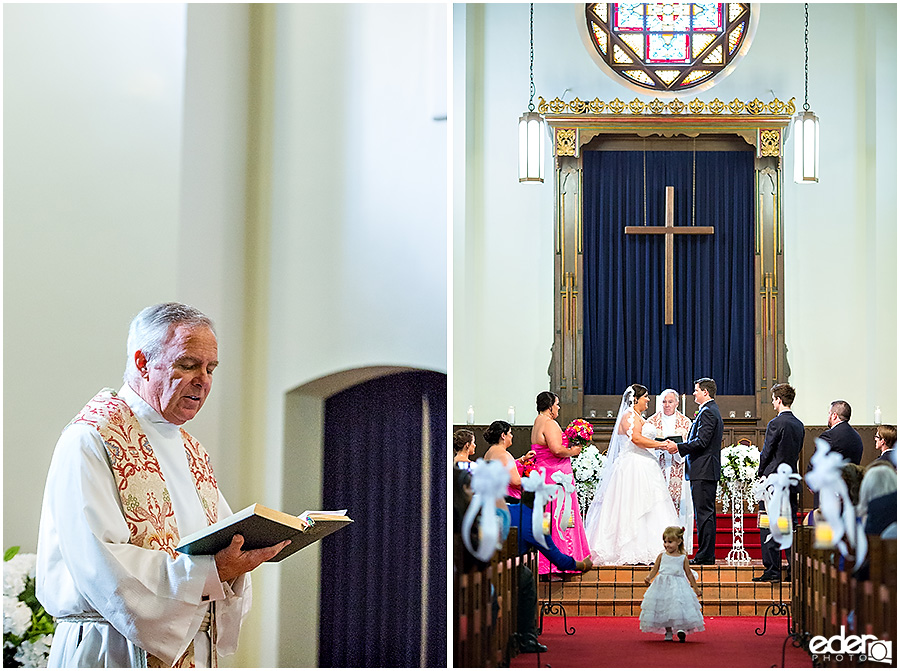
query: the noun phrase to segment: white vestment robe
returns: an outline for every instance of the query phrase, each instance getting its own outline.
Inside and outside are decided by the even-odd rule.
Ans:
[[[130,543],[130,533],[102,439],[96,430],[83,424],[71,424],[63,432],[54,451],[45,488],[37,551],[36,588],[38,600],[53,617],[85,616],[86,622],[58,622],[49,660],[49,667],[144,667],[144,650],[172,666],[194,640],[196,667],[209,665],[210,653],[209,634],[198,630],[213,601],[219,656],[235,652],[241,623],[251,603],[250,577],[247,573],[228,584],[219,581],[214,557],[179,554],[174,559],[165,551],[144,549]],[[169,491],[179,533],[183,537],[209,525],[189,469],[180,427],[166,421],[126,384],[118,393],[135,414],[152,447]],[[220,492],[218,503],[219,520],[233,513]]]

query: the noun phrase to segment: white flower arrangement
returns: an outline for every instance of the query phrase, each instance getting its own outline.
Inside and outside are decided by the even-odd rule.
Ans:
[[[576,492],[582,516],[585,515],[592,499],[599,481],[600,474],[606,462],[606,455],[601,454],[597,448],[592,444],[584,447],[579,455],[571,459],[571,464],[575,481]]]
[[[719,485],[717,491],[717,499],[723,503],[723,510],[727,512],[732,498],[736,497],[747,504],[748,510],[752,511],[756,504],[756,500],[752,493],[756,480],[756,474],[759,466],[760,450],[754,445],[746,445],[738,444],[726,447],[721,450],[721,473]]]
[[[35,596],[35,576],[36,554],[18,554],[19,547],[12,547],[5,553],[3,568],[3,615],[4,667],[15,667],[38,668],[47,666],[55,625],[53,618],[45,611]]]

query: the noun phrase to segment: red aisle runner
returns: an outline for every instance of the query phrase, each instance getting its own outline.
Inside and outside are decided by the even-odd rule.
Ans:
[[[759,637],[754,631],[763,627],[763,617],[747,617],[710,616],[705,618],[705,631],[688,635],[685,643],[664,641],[663,635],[641,633],[638,617],[569,617],[566,623],[570,629],[575,627],[575,634],[569,636],[563,632],[563,617],[544,617],[544,631],[538,640],[549,648],[544,654],[520,654],[511,660],[511,668],[536,667],[540,656],[540,667],[569,668],[766,668],[782,666],[782,650],[787,634],[787,617],[768,617],[766,623],[766,633]],[[812,668],[811,658],[802,649],[794,648],[789,640],[785,649],[785,668]]]

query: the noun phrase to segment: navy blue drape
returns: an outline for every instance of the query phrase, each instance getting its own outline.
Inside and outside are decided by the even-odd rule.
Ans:
[[[625,226],[644,225],[644,151],[585,151],[583,156],[584,182],[584,388],[587,395],[621,394],[630,383],[642,383],[655,393],[669,386],[688,393],[699,376],[716,379],[719,395],[752,395],[754,391],[755,341],[754,304],[754,157],[751,151],[696,151],[696,226],[714,226],[714,235],[678,235],[674,237],[674,325],[664,325],[664,280],[665,246],[662,235],[624,235]],[[693,151],[647,151],[646,155],[647,225],[665,226],[665,186],[675,186],[675,226],[692,225]]]
[[[347,509],[355,523],[322,540],[319,667],[420,667],[421,637],[426,637],[426,667],[446,667],[447,587],[446,564],[446,374],[427,372],[394,374],[352,387],[325,400],[324,444],[323,509]],[[428,398],[431,466],[426,485],[430,494],[430,527],[426,577],[422,571],[422,434],[423,398]],[[422,590],[428,578],[428,607],[426,631],[422,632]]]

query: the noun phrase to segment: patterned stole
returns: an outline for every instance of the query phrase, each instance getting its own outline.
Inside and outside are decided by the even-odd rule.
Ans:
[[[174,558],[177,554],[175,548],[180,537],[170,496],[160,467],[148,440],[131,408],[113,389],[103,389],[89,402],[71,423],[89,425],[101,435],[119,493],[130,534],[130,543],[148,549],[164,551]],[[218,488],[206,451],[198,441],[181,429],[188,465],[209,525],[217,521]],[[192,641],[183,656],[173,665],[177,668],[194,667],[194,646]],[[216,665],[214,618],[210,630],[212,661]],[[149,667],[164,667],[162,660],[148,654],[147,658]]]

